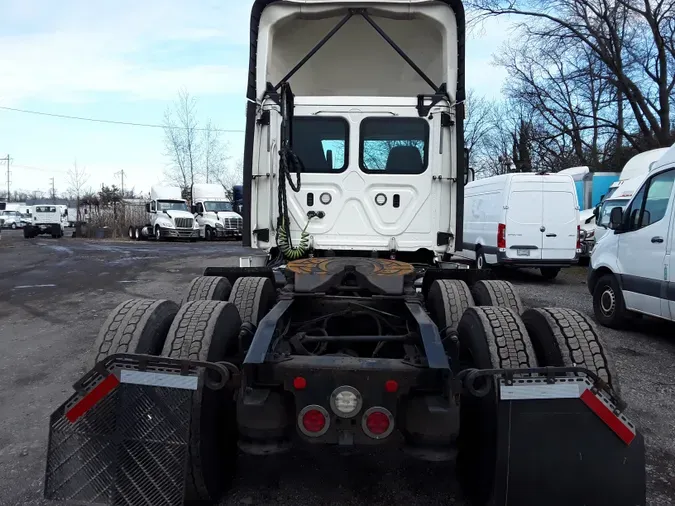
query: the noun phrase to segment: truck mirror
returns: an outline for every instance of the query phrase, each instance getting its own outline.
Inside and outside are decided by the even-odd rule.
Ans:
[[[197,207],[195,205],[191,205],[190,207],[191,213],[196,214],[197,212]]]
[[[328,165],[330,169],[333,169],[334,168],[333,163],[333,154],[332,150],[327,150],[326,155]]]
[[[595,207],[593,211],[593,216],[597,219],[599,215],[599,211],[600,207],[599,205]]]
[[[610,213],[609,228],[613,230],[618,230],[621,226],[623,219],[623,209],[620,207],[614,207]]]
[[[150,203],[146,203],[146,212],[150,213],[151,211],[150,207]]]

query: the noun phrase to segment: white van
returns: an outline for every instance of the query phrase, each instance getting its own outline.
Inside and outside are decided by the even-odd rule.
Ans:
[[[611,211],[614,207],[618,207],[625,208],[631,199],[635,191],[637,191],[647,176],[647,174],[642,174],[624,182],[617,191],[613,193],[612,197],[603,201],[598,207],[598,211],[594,211],[594,215],[597,214],[593,234],[596,244],[609,230],[609,222]]]
[[[598,321],[608,327],[621,328],[630,312],[650,315],[675,321],[675,257],[673,253],[675,246],[675,207],[673,195],[675,188],[675,144],[654,166],[640,187],[633,195],[625,209],[619,206],[611,209],[609,224],[611,230],[596,245],[592,253],[588,279],[588,288],[593,297],[594,312]]]
[[[579,234],[579,209],[575,185],[572,177],[567,175],[528,173],[514,173],[477,180],[466,185],[464,204],[464,236],[462,256],[474,260],[478,269],[499,265],[539,268],[544,278],[551,279],[556,277],[561,268],[578,263],[580,251]]]

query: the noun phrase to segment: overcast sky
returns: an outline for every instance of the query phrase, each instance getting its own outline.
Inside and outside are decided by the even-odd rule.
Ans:
[[[58,114],[138,123],[161,124],[163,113],[182,86],[198,98],[200,119],[211,118],[222,129],[243,130],[248,49],[250,0],[29,0],[1,0],[0,7],[0,106]],[[115,174],[122,169],[128,174],[124,184],[146,192],[150,185],[161,180],[166,161],[163,156],[163,133],[161,129],[104,124],[39,116],[0,109],[0,157],[10,154],[12,190],[47,190],[54,176],[58,193],[67,189],[67,172],[75,160],[87,169],[91,187],[121,182]],[[491,66],[492,55],[507,38],[506,28],[495,21],[471,33],[467,42],[467,85],[482,94],[498,97],[504,76],[502,71]],[[244,135],[239,132],[223,133],[233,160],[241,157]],[[6,189],[6,168],[1,166],[0,188]]]

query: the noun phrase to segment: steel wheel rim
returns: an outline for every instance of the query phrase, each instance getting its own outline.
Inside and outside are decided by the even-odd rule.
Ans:
[[[604,316],[608,317],[612,316],[615,310],[616,306],[616,296],[612,287],[610,286],[606,286],[603,291],[600,297],[599,303],[600,309]]]

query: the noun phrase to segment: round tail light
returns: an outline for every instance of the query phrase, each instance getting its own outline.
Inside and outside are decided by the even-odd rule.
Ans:
[[[394,427],[394,422],[392,414],[386,409],[382,407],[374,407],[369,409],[363,414],[362,427],[365,433],[370,437],[376,439],[383,439],[390,435]]]
[[[318,437],[326,433],[329,427],[330,422],[328,412],[322,407],[318,405],[309,405],[301,410],[298,416],[298,425],[301,432],[307,436],[312,437]]]

